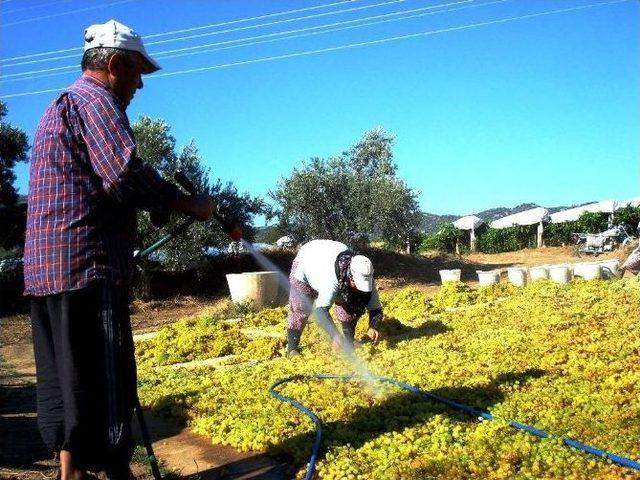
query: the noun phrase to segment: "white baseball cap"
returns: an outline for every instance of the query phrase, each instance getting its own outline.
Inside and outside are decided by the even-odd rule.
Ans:
[[[352,278],[358,291],[371,292],[373,289],[373,266],[371,260],[365,256],[361,255],[356,255],[352,257],[350,265],[350,271]]]
[[[114,20],[110,20],[103,24],[95,24],[90,26],[85,29],[84,36],[85,42],[84,47],[84,51],[100,47],[107,47],[139,52],[146,61],[147,65],[143,73],[147,74],[155,72],[161,68],[159,64],[146,52],[141,36],[128,27]]]

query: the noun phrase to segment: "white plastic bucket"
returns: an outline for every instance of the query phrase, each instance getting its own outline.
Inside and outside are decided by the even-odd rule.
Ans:
[[[513,268],[507,268],[507,274],[508,278],[511,283],[519,287],[522,287],[526,285],[526,268],[519,268],[515,267]]]
[[[598,262],[601,267],[601,272],[602,278],[608,279],[617,277],[619,272],[620,261],[617,259],[612,259],[610,260],[606,260]]]
[[[529,274],[532,281],[543,279],[549,279],[549,267],[545,265],[541,266],[531,267],[529,269]]]
[[[455,282],[460,281],[461,275],[461,270],[459,269],[454,269],[450,270],[439,270],[440,277],[442,283],[451,282]]]
[[[279,294],[279,273],[274,271],[264,271],[262,272],[248,272],[237,274],[227,274],[226,277],[232,301],[235,303],[245,304],[254,310],[277,305]]]
[[[566,284],[571,280],[572,276],[572,271],[570,265],[550,265],[549,268],[549,273],[551,280],[557,283],[562,284]]]
[[[586,280],[598,279],[601,278],[601,267],[600,263],[596,262],[582,262],[573,264],[573,271],[574,275],[582,278]]]
[[[480,286],[486,286],[493,285],[499,283],[500,277],[500,271],[476,271],[479,281]]]

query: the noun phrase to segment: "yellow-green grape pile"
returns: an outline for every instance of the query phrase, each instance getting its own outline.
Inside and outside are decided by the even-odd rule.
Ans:
[[[427,298],[425,294],[416,288],[405,288],[398,292],[384,292],[380,294],[381,302],[384,306],[384,311],[385,319],[395,319],[406,325],[413,326],[419,326],[426,321],[427,313]]]
[[[156,336],[149,340],[141,342],[136,346],[136,352],[140,360],[155,365],[164,365],[218,357],[232,354],[247,344],[248,339],[239,333],[237,326],[223,322],[223,318],[216,316],[206,316],[198,318],[181,320],[160,330]]]
[[[640,330],[640,283],[635,279],[610,281],[575,281],[563,286],[542,280],[518,289],[498,286],[472,290],[448,283],[426,303],[426,326],[412,329],[419,334],[380,346],[368,345],[358,351],[374,374],[398,379],[435,394],[491,413],[502,420],[484,421],[392,386],[332,380],[297,381],[281,385],[279,390],[312,409],[325,424],[325,447],[316,469],[318,479],[577,479],[639,479],[640,473],[564,446],[558,437],[567,437],[636,460],[640,459]],[[313,423],[291,406],[269,397],[268,387],[284,376],[322,372],[347,373],[354,369],[333,352],[317,326],[311,323],[302,336],[302,355],[289,359],[276,355],[258,363],[175,371],[155,368],[147,362],[140,367],[140,394],[143,404],[184,419],[197,432],[216,442],[241,449],[266,452],[289,460],[297,469],[297,478],[303,478],[315,431]],[[284,327],[286,312],[269,311],[251,321],[256,328]],[[545,430],[555,438],[542,439],[509,427],[505,420],[515,420]],[[396,295],[406,298],[406,310],[422,304],[415,292],[401,291]],[[258,360],[270,357],[269,342],[254,346]],[[402,312],[401,301],[388,310]],[[394,296],[384,296],[384,309]],[[467,304],[474,308],[446,309]],[[244,321],[232,328],[252,326]],[[400,323],[398,312],[391,318]]]
[[[286,321],[287,313],[287,307],[278,307],[265,309],[258,312],[250,313],[242,320],[242,324],[244,325],[256,327],[278,327],[281,331],[284,327],[283,321]]]
[[[259,337],[249,341],[238,353],[244,360],[268,360],[283,355],[286,342],[285,338],[267,337]]]
[[[474,303],[477,293],[466,284],[462,282],[445,282],[435,295],[430,300],[429,304],[432,310],[437,311],[441,311],[450,308],[468,305]]]
[[[160,366],[197,360],[203,360],[230,355],[238,355],[247,360],[251,359],[266,360],[282,354],[285,343],[284,336],[284,325],[286,321],[286,308],[280,307],[249,314],[238,321],[225,322],[225,311],[192,319],[181,320],[160,330],[156,336],[148,340],[140,342],[136,345],[136,353],[141,365]],[[243,330],[247,327],[253,330],[253,336]]]
[[[495,284],[481,287],[476,290],[475,303],[485,303],[509,297],[518,293],[519,288],[509,282],[502,282]]]

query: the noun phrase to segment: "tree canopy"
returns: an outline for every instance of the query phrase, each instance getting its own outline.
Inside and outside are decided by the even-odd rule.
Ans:
[[[132,126],[137,141],[138,155],[155,168],[168,180],[173,181],[174,174],[180,170],[194,183],[199,191],[208,193],[214,198],[220,213],[242,226],[245,238],[251,240],[254,234],[253,223],[254,216],[266,213],[266,206],[260,197],[252,197],[247,193],[240,194],[231,182],[224,183],[220,179],[210,181],[209,170],[204,167],[197,148],[193,140],[178,152],[175,139],[171,134],[169,124],[163,120],[142,116]],[[160,251],[160,257],[168,267],[181,270],[195,265],[201,258],[206,247],[224,247],[229,243],[229,239],[214,219],[206,222],[195,222],[184,235],[169,242]],[[160,237],[163,232],[152,226],[149,214],[143,211],[138,220],[141,245],[148,246]],[[171,219],[164,230],[170,229],[185,220],[173,214]]]
[[[25,205],[17,205],[18,195],[14,184],[16,177],[13,170],[17,162],[26,161],[29,147],[27,134],[21,130],[4,121],[8,111],[5,103],[0,100],[0,236],[0,246],[4,249],[9,250],[21,246],[24,241],[25,224],[26,214]]]
[[[281,179],[275,191],[270,194],[276,205],[276,214],[279,220],[278,228],[282,234],[292,234],[299,242],[315,238],[327,238],[351,243],[374,238],[379,238],[396,247],[402,246],[417,231],[420,215],[415,192],[396,175],[397,167],[393,159],[394,138],[379,128],[364,133],[362,138],[347,151],[337,156],[325,159],[316,157],[310,159],[299,168],[295,168],[289,177]]]

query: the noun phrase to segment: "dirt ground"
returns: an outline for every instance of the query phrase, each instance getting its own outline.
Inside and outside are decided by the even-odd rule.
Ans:
[[[57,472],[56,463],[47,452],[40,439],[37,429],[35,409],[35,369],[31,340],[31,332],[27,312],[0,318],[0,479],[36,480],[55,478]],[[229,447],[211,445],[209,441],[193,434],[182,426],[153,416],[150,412],[146,412],[157,456],[164,462],[166,469],[181,478],[216,479],[285,479],[287,466],[261,455],[241,453]],[[504,254],[472,254],[462,257],[450,255],[401,255],[377,250],[369,252],[375,266],[377,282],[380,289],[390,291],[407,286],[415,286],[426,292],[435,291],[439,285],[439,269],[461,268],[463,281],[473,285],[477,283],[476,270],[502,269],[518,265],[527,266],[581,261],[570,248],[550,248],[530,249]],[[205,297],[176,295],[168,299],[147,302],[135,301],[132,305],[132,325],[135,333],[149,332],[182,318],[201,313],[206,309],[219,309],[229,302],[226,291],[221,289]],[[135,471],[138,478],[152,478],[137,454]],[[629,249],[597,257],[601,259],[625,257]]]
[[[514,252],[510,252],[498,254],[488,254],[478,253],[470,254],[465,257],[468,261],[484,264],[489,263],[498,259],[500,263],[510,263],[516,265],[529,266],[561,263],[566,262],[572,262],[599,260],[604,260],[612,258],[624,258],[626,252],[630,249],[603,254],[597,257],[587,256],[579,258],[575,255],[573,247],[545,247],[537,249],[526,249]]]

